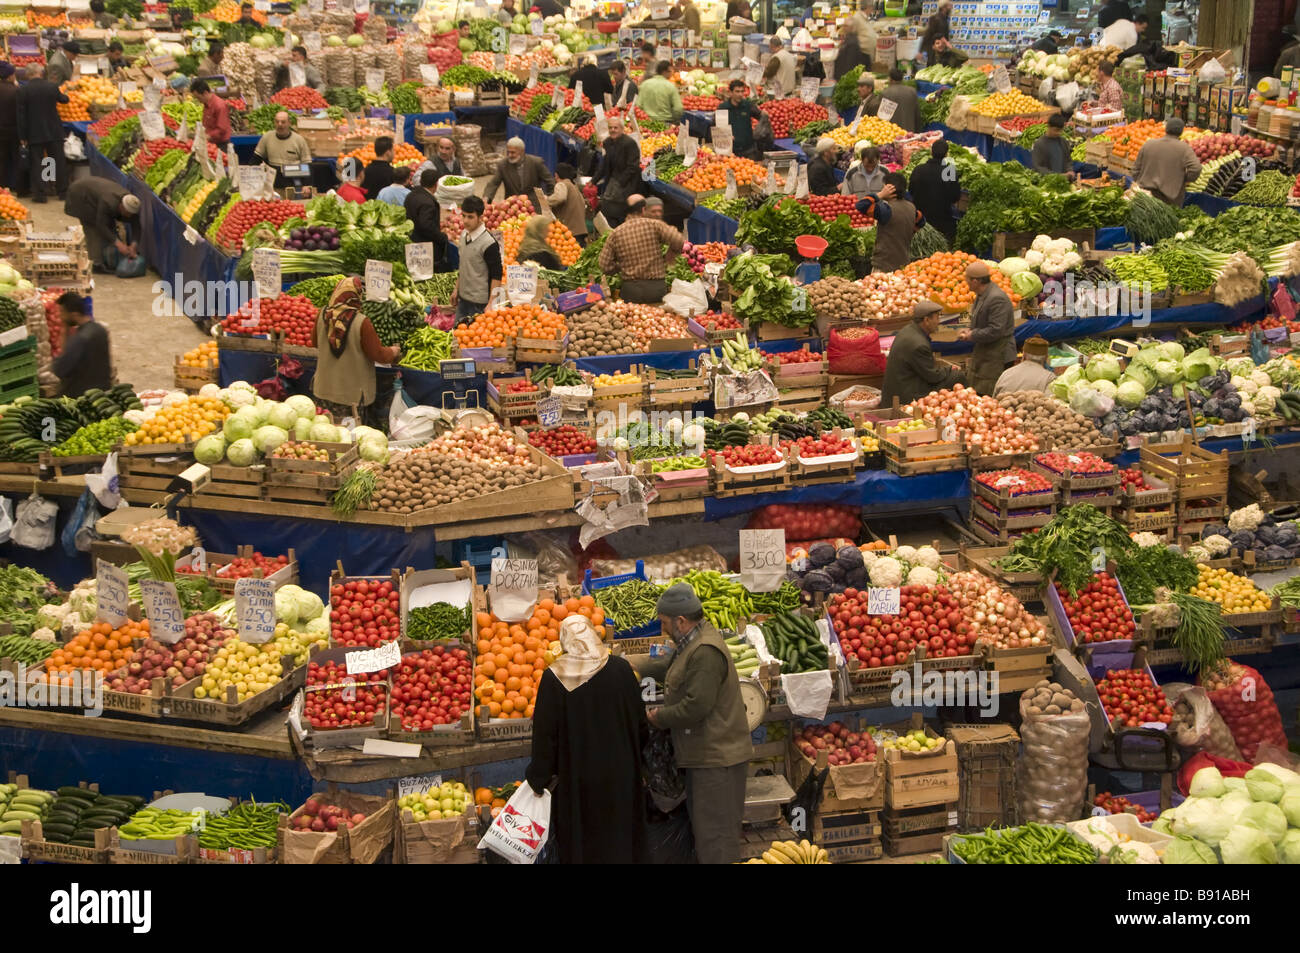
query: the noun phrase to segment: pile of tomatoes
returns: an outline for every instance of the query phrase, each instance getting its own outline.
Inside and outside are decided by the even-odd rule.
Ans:
[[[1070,453],[1054,452],[1047,452],[1039,454],[1034,458],[1036,463],[1053,471],[1063,473],[1068,472],[1080,477],[1105,475],[1115,471],[1117,467],[1090,452],[1079,451]]]
[[[867,615],[867,592],[851,588],[830,597],[828,613],[846,658],[855,657],[866,667],[903,665],[920,645],[924,645],[929,658],[970,655],[976,640],[964,619],[959,602],[947,588],[939,586],[904,585],[900,592],[900,612],[896,615]]]
[[[311,111],[328,108],[329,104],[322,95],[310,86],[296,86],[283,89],[271,96],[271,102],[288,110]]]
[[[1067,591],[1059,583],[1054,583],[1077,641],[1087,643],[1132,639],[1135,631],[1134,618],[1114,576],[1104,571],[1097,574],[1089,585],[1080,591],[1074,599],[1070,599]]]
[[[855,443],[850,439],[825,434],[819,437],[803,436],[794,441],[785,441],[781,444],[783,452],[789,455],[807,459],[856,453]]]
[[[1113,795],[1109,792],[1102,792],[1095,797],[1093,802],[1094,806],[1100,807],[1112,814],[1130,813],[1135,815],[1140,823],[1144,824],[1154,821],[1158,816],[1158,812],[1152,812],[1139,805],[1129,801],[1126,797]]]
[[[386,713],[388,669],[362,674],[348,674],[345,664],[329,661],[322,664],[313,661],[308,663],[306,682],[308,689],[304,694],[303,713],[315,730],[374,725],[376,715]],[[316,691],[310,690],[314,686],[340,686]]]
[[[268,557],[255,550],[251,556],[237,556],[216,570],[215,575],[228,579],[253,578],[260,569],[263,578],[268,577],[288,564],[288,555]],[[202,574],[202,570],[193,565],[176,565],[176,571],[189,574]]]
[[[290,218],[305,216],[305,209],[302,203],[276,199],[278,200],[241,200],[229,209],[216,236],[217,242],[227,248],[241,248],[245,234],[255,226],[264,222],[279,228]]]
[[[683,108],[686,110],[703,111],[713,111],[717,110],[720,104],[720,100],[716,97],[703,95],[682,95]]]
[[[789,138],[792,130],[796,129],[815,121],[825,120],[829,117],[825,108],[814,103],[806,103],[799,99],[792,98],[763,102],[759,108],[768,115],[773,131],[774,137],[778,139]]]
[[[743,446],[728,446],[711,453],[715,463],[720,459],[726,466],[731,468],[766,465],[783,462],[783,457],[774,447],[767,445],[747,445]]]
[[[853,228],[867,228],[873,224],[873,219],[857,210],[856,206],[858,199],[854,196],[838,194],[830,195],[811,195],[798,201],[808,206],[812,212],[824,221],[833,222],[840,215],[849,215]]]
[[[812,351],[806,346],[800,349],[781,352],[762,352],[765,359],[783,365],[810,363],[820,363],[824,357],[821,352]]]
[[[1134,669],[1108,670],[1105,675],[1095,683],[1101,702],[1113,726],[1134,728],[1145,723],[1157,723],[1170,724],[1173,714],[1163,691],[1145,670]]]
[[[282,332],[286,343],[306,347],[312,346],[313,332],[318,310],[308,297],[297,295],[282,295],[277,298],[256,298],[246,303],[236,312],[226,317],[222,324],[224,333],[238,335],[263,335],[276,331]]]
[[[552,457],[559,457],[595,453],[597,446],[595,439],[583,431],[571,425],[567,424],[551,430],[538,430],[530,433],[528,439],[529,444],[540,449]]]
[[[388,579],[350,579],[332,586],[330,597],[331,640],[335,645],[375,647],[400,637],[399,592]]]
[[[1042,475],[1022,468],[1017,467],[1003,470],[984,471],[975,476],[978,482],[993,489],[1003,491],[1010,496],[1017,496],[1050,492],[1053,488],[1052,482]]]
[[[1135,467],[1123,468],[1120,470],[1121,484],[1121,489],[1131,488],[1135,491],[1140,491],[1154,489],[1146,481],[1142,470]]]
[[[743,328],[741,324],[730,312],[717,312],[710,310],[695,318],[696,322],[707,331],[739,330]]]
[[[401,719],[403,729],[409,731],[430,731],[437,725],[454,724],[472,707],[471,696],[473,677],[473,662],[464,648],[439,646],[404,655],[394,674],[390,712]]]

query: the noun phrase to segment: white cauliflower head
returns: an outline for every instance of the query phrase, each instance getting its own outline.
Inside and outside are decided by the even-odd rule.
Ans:
[[[913,547],[904,545],[897,547],[892,554],[895,558],[910,565],[916,563],[917,550]]]
[[[1262,387],[1271,385],[1272,381],[1268,373],[1259,369],[1254,369],[1250,375],[1250,379],[1255,383],[1257,387]]]
[[[932,546],[926,545],[917,548],[914,563],[937,572],[940,566],[940,553]]]
[[[876,560],[869,570],[870,581],[876,587],[896,587],[901,585],[903,580],[903,573],[902,566],[898,559],[887,556]]]
[[[873,550],[862,550],[862,556],[865,567],[869,570],[876,562],[880,557],[879,553]]]
[[[916,565],[909,572],[907,578],[908,584],[932,586],[938,584],[938,578],[937,574],[934,570],[923,565]]]
[[[1215,534],[1203,538],[1200,542],[1200,548],[1204,549],[1211,557],[1225,555],[1231,550],[1231,543],[1227,538],[1221,535]]]
[[[1187,548],[1186,556],[1198,563],[1203,563],[1207,562],[1212,558],[1207,548],[1201,544],[1193,544]]]
[[[1132,535],[1132,538],[1138,546],[1144,548],[1163,544],[1163,540],[1153,532],[1139,532]]]
[[[1260,524],[1265,516],[1260,506],[1255,502],[1247,506],[1234,511],[1229,515],[1228,526],[1230,530],[1235,531],[1244,529],[1254,531]]]

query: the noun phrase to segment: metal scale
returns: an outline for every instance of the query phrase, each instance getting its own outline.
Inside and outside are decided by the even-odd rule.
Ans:
[[[477,376],[476,362],[472,359],[447,359],[439,362],[439,374],[450,386],[450,390],[444,390],[441,396],[441,408],[445,416],[454,422],[456,427],[469,427],[485,425],[492,421],[492,415],[480,406],[478,390],[470,384]]]

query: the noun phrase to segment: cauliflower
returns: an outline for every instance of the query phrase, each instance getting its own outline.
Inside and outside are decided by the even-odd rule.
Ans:
[[[139,426],[144,424],[149,417],[144,410],[137,410],[133,409],[126,411],[123,415],[124,419],[131,423],[135,424]]]
[[[36,620],[39,625],[46,626],[53,629],[60,628],[69,611],[69,604],[50,604],[40,607],[37,612]]]
[[[881,558],[877,552],[873,550],[862,550],[862,556],[864,565],[868,570]]]
[[[81,582],[69,595],[69,604],[70,612],[86,622],[94,622],[97,613],[96,592],[96,584],[94,580]]]
[[[1076,249],[1075,243],[1065,237],[1048,241],[1046,252],[1049,256],[1062,257]]]
[[[1111,864],[1161,864],[1161,858],[1149,843],[1133,840],[1129,840],[1120,845],[1114,846],[1108,853],[1108,858]]]
[[[1200,544],[1193,544],[1186,549],[1186,556],[1199,564],[1207,562],[1212,558],[1206,547]]]
[[[1233,385],[1241,395],[1253,395],[1258,391],[1259,385],[1251,378],[1238,377],[1230,379]]]
[[[1247,398],[1243,398],[1241,401],[1240,407],[1244,414],[1249,417],[1255,416],[1257,408],[1254,400]]]
[[[1231,543],[1225,536],[1215,534],[1205,537],[1200,541],[1201,547],[1207,551],[1212,557],[1224,555],[1228,554],[1231,548]]]
[[[898,560],[911,565],[917,562],[917,551],[914,547],[908,546],[900,546],[895,549],[892,555]]]
[[[38,641],[53,642],[57,641],[55,632],[50,627],[41,627],[31,633],[31,638]]]
[[[938,584],[938,574],[932,569],[923,565],[916,565],[909,572],[907,576],[907,584],[932,586]]]
[[[70,640],[80,633],[89,629],[92,625],[92,621],[85,621],[70,613],[64,620],[61,627],[60,634],[64,641]]]
[[[1038,269],[1043,263],[1045,258],[1042,252],[1035,249],[1032,249],[1024,254],[1024,258],[1032,268]]]
[[[1271,385],[1261,386],[1254,396],[1253,402],[1257,410],[1266,413],[1274,411],[1276,403],[1282,392],[1279,388]]]
[[[1250,378],[1257,387],[1270,386],[1272,382],[1268,373],[1258,368],[1250,372]]]
[[[1052,240],[1046,235],[1040,234],[1036,236],[1031,245],[1031,251],[1040,253],[1040,258],[1047,250],[1049,244]]]
[[[1063,259],[1063,263],[1066,270],[1082,266],[1083,260],[1080,254],[1076,251],[1071,251],[1066,253]]]
[[[1265,515],[1258,503],[1253,503],[1248,506],[1234,511],[1228,517],[1228,528],[1233,531],[1244,530],[1254,531],[1264,519]]]
[[[897,587],[901,585],[903,578],[902,566],[898,559],[888,556],[877,559],[870,569],[869,575],[872,585],[879,587]]]
[[[928,568],[937,572],[940,566],[940,556],[937,550],[932,546],[926,545],[917,548],[914,561],[915,564]]]
[[[1139,532],[1132,535],[1132,538],[1139,547],[1144,548],[1161,545],[1163,542],[1161,538],[1152,532]]]

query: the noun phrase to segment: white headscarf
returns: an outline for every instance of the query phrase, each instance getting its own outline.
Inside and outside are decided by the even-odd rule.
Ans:
[[[605,666],[609,656],[609,650],[584,616],[575,613],[566,617],[561,623],[559,637],[564,654],[555,660],[549,667],[568,691],[572,692],[585,683]]]

